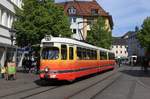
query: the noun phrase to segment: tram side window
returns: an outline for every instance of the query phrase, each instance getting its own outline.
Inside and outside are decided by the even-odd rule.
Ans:
[[[84,47],[82,50],[82,59],[84,60],[88,59],[86,57],[86,49]]]
[[[69,47],[69,59],[72,60],[73,60],[74,55],[73,51],[73,47]]]
[[[90,60],[90,50],[87,49],[86,52],[86,60]]]
[[[97,53],[94,49],[93,54],[93,58],[94,60],[97,59]]]
[[[62,60],[66,60],[67,58],[67,46],[65,45],[61,45],[61,58]]]
[[[77,59],[79,59],[77,60],[82,59],[82,53],[81,48],[77,47]]]
[[[77,59],[84,60],[93,60],[97,59],[97,52],[98,51],[89,49],[77,47]]]
[[[86,54],[86,49],[84,48],[77,47],[77,59],[82,60],[86,60],[87,59],[86,56],[87,52]]]
[[[94,59],[93,58],[93,54],[91,49],[89,53],[90,57],[90,60]]]
[[[100,52],[100,60],[107,60],[107,52],[101,51]]]
[[[111,60],[115,59],[115,55],[112,53],[107,54],[109,55],[109,59]]]

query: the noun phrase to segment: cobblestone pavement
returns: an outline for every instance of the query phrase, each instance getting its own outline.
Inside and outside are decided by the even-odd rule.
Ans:
[[[16,80],[5,80],[4,78],[2,79],[1,77],[0,82],[0,90],[12,88],[22,86],[27,84],[31,84],[31,83],[36,85],[37,84],[33,83],[35,80],[40,79],[37,77],[39,76],[33,73],[25,73],[21,71],[23,70],[20,70],[20,71],[16,73]]]
[[[38,75],[31,73],[25,73],[21,72],[21,71],[17,72],[17,79],[15,80],[11,80],[7,81],[3,79],[0,79],[0,99],[150,99],[150,93],[149,95],[150,89],[150,71],[146,73],[140,69],[142,68],[138,67],[140,66],[134,67],[122,65],[119,69],[118,66],[115,70],[88,77],[89,78],[80,79],[75,82],[71,84],[67,84],[62,82],[53,83],[49,82],[45,83],[45,81],[43,86],[43,82],[39,79]]]

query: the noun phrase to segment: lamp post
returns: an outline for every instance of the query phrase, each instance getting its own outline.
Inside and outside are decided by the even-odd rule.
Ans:
[[[16,31],[16,30],[12,28],[9,30],[10,34],[11,46],[12,47],[13,47],[14,44],[13,44]],[[11,49],[11,53],[9,57],[10,58],[11,56],[11,61],[16,61],[15,57],[16,55],[14,57],[14,53],[13,48],[12,48]]]
[[[12,47],[13,45],[13,43],[16,31],[15,29],[11,28],[9,31],[10,33],[11,45]]]

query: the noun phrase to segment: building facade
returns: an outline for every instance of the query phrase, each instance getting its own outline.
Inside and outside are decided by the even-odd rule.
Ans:
[[[128,31],[130,32],[124,33],[126,34],[121,37],[118,37],[113,40],[112,46],[112,50],[115,54],[116,58],[125,57],[136,56],[141,57],[145,55],[144,47],[143,49],[139,42],[137,38],[137,33],[133,31]]]
[[[127,58],[128,56],[127,48],[128,48],[126,41],[124,38],[115,38],[113,41],[111,50],[115,53],[115,58]]]
[[[14,41],[15,37],[13,36],[15,36],[13,32],[11,30],[12,24],[15,19],[16,21],[15,12],[15,7],[21,8],[22,0],[0,0],[0,65],[3,66],[4,66],[4,64],[6,60],[7,59],[9,58],[13,60],[11,61],[15,61],[16,51],[16,47],[14,45]]]
[[[132,31],[131,31],[127,33],[128,35],[127,41],[128,45],[128,51],[129,55],[128,56],[136,55],[137,56],[141,56],[139,57],[144,56],[145,53],[144,48],[143,49],[139,42],[137,38],[137,33]]]
[[[86,40],[87,34],[89,30],[90,32],[90,28],[94,21],[95,22],[97,20],[98,16],[100,16],[104,18],[105,20],[106,28],[108,28],[111,32],[113,25],[113,23],[111,15],[108,14],[96,1],[96,0],[67,0],[66,2],[56,3],[59,5],[63,7],[64,8],[64,12],[65,12],[67,16],[69,16],[71,26],[70,24],[70,27],[71,29],[74,34],[73,33],[73,38],[81,40]]]

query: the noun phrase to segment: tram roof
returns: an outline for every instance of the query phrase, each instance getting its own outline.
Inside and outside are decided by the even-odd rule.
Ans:
[[[86,48],[87,46],[87,48],[96,49],[109,52],[113,52],[111,51],[110,50],[99,47],[95,46],[92,45],[84,42],[73,39],[68,38],[56,37],[51,37],[50,40],[48,40],[44,39],[46,38],[42,39],[42,44],[44,42],[48,42],[46,43],[51,42],[65,44],[69,44],[81,46]]]

